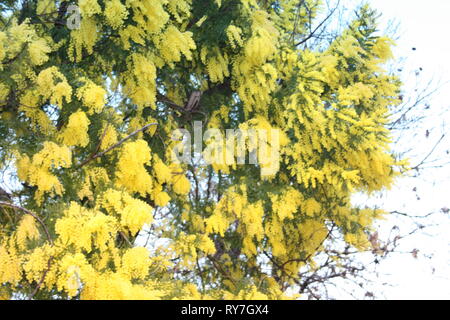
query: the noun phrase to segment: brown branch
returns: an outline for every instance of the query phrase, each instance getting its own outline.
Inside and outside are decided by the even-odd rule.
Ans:
[[[166,104],[173,109],[182,113],[186,113],[186,111],[184,107],[177,104],[164,95],[160,93],[157,93],[157,99],[158,101]]]
[[[324,238],[311,254],[309,254],[306,258],[302,259],[292,259],[288,260],[281,265],[281,268],[284,268],[285,265],[290,263],[297,262],[302,262],[306,263],[312,256],[316,254],[319,249],[329,237],[331,234],[335,226],[335,224],[332,225],[332,226],[325,237]]]
[[[0,206],[14,208],[12,209],[17,209],[27,214],[31,215],[34,219],[40,223],[46,234],[47,238],[52,246],[53,246],[53,241],[47,228],[45,224],[36,214],[29,210],[20,206],[11,203],[0,201]]]
[[[25,51],[26,45],[27,44],[23,45],[20,51],[13,57],[7,60],[2,62],[2,64],[9,64],[13,62],[19,58],[21,54]]]
[[[208,259],[213,263],[214,268],[226,278],[230,280],[235,287],[236,285],[236,281],[223,269],[213,256],[209,255],[207,255]]]
[[[33,291],[28,297],[29,300],[31,300],[36,294],[42,285],[45,280],[46,277],[51,267],[51,264],[53,260],[53,256],[50,256],[49,260],[48,261],[46,270],[44,271],[43,275],[40,280],[36,287]]]
[[[133,245],[125,234],[124,232],[120,231],[119,232],[120,235],[130,247],[133,247]]]
[[[77,167],[81,167],[85,165],[91,161],[103,156],[104,155],[113,149],[119,146],[132,137],[139,133],[144,131],[151,126],[156,125],[158,125],[158,123],[149,123],[141,128],[136,130],[115,144],[105,150],[101,152],[91,156],[78,165],[77,166]]]
[[[336,6],[329,14],[314,30],[305,38],[296,44],[295,45],[296,47],[304,43],[313,37],[314,35],[323,25],[334,13],[336,11],[340,4],[340,2],[339,0]]]
[[[11,203],[0,201],[0,206],[5,207],[9,207],[15,209],[17,209],[25,213],[30,215],[36,220],[40,223],[46,234],[47,238],[50,243],[51,247],[54,244],[49,232],[48,229],[43,221],[36,214],[29,210],[20,206]],[[53,256],[50,256],[49,261],[48,259],[47,267],[42,276],[39,282],[36,287],[33,291],[28,297],[28,299],[32,299],[33,297],[38,291],[42,285],[45,280],[46,276],[50,269],[53,258]]]
[[[443,139],[445,137],[445,133],[444,133],[437,142],[431,150],[424,158],[420,163],[415,166],[411,168],[411,170],[415,170],[419,169],[419,168],[430,156],[432,154]]]

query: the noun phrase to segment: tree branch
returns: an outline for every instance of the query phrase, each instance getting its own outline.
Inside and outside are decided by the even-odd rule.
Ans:
[[[149,123],[141,128],[136,130],[115,144],[103,151],[99,153],[97,153],[91,156],[76,166],[79,167],[79,168],[96,159],[103,156],[104,155],[113,149],[119,146],[132,137],[139,133],[144,131],[151,126],[156,125],[158,125],[158,123]]]
[[[32,216],[35,220],[39,222],[39,223],[42,227],[51,245],[53,246],[53,241],[51,237],[47,227],[45,224],[36,214],[29,210],[20,206],[11,203],[0,201],[0,206],[13,208],[21,211]]]
[[[334,13],[337,9],[339,6],[340,2],[339,0],[337,4],[335,7],[329,14],[314,30],[305,38],[296,44],[295,45],[296,47],[304,43],[313,37],[314,35],[324,24]]]

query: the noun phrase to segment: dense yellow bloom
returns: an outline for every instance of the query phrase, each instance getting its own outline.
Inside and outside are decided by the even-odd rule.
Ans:
[[[94,0],[85,0],[86,6],[86,15],[81,19],[80,23],[81,25],[79,29],[75,29],[71,31],[71,40],[69,49],[68,53],[69,57],[72,61],[81,61],[83,54],[83,49],[86,49],[87,53],[92,55],[94,46],[97,41],[97,25],[94,19],[89,16],[93,9],[88,9],[88,2],[91,1],[97,2]]]
[[[140,230],[144,225],[150,223],[153,219],[152,212],[153,210],[151,206],[140,200],[131,197],[128,193],[110,189],[108,189],[102,196],[101,206],[111,213],[118,217],[120,222],[120,225],[130,230],[133,235]]]
[[[88,17],[101,12],[101,9],[97,1],[98,0],[80,0],[78,6],[79,4],[80,10],[82,15]]]
[[[211,52],[208,48],[202,48],[201,53],[201,58],[203,63],[207,65],[208,73],[212,82],[223,82],[224,78],[229,76],[230,74],[228,69],[229,61],[227,54],[222,54],[218,48],[214,48]]]
[[[89,142],[88,130],[90,122],[85,113],[81,111],[72,114],[69,118],[68,124],[61,134],[60,138],[61,138],[64,144],[68,146],[78,146],[85,147]]]
[[[149,255],[148,249],[141,247],[136,247],[129,250],[123,255],[122,260],[122,264],[121,271],[130,279],[144,279],[147,275],[149,271],[150,264]]]
[[[113,0],[107,2],[104,14],[109,25],[116,29],[120,27],[123,23],[123,20],[127,18],[128,14],[128,12],[126,8],[120,1],[121,0]]]
[[[143,140],[136,140],[138,141],[125,143],[122,148],[117,166],[117,184],[126,188],[130,192],[139,192],[143,197],[147,193],[151,193],[153,181],[152,178],[145,168],[145,165],[150,163],[152,157],[150,148],[149,148],[147,143]]]
[[[113,217],[105,215],[99,212],[90,211],[81,207],[77,204],[74,201],[65,212],[64,217],[56,221],[55,230],[58,235],[61,242],[66,245],[72,245],[76,248],[85,250],[89,253],[92,249],[92,247],[106,248],[107,242],[111,240],[113,235],[117,228],[117,222]]]
[[[118,141],[118,136],[116,131],[113,126],[106,124],[106,126],[103,130],[102,136],[103,138],[101,142],[100,149],[100,150],[104,150],[113,145]]]
[[[235,48],[243,45],[243,41],[241,36],[242,32],[242,29],[233,25],[229,25],[227,29],[227,36],[229,41],[233,48]]]
[[[19,282],[22,276],[21,273],[21,264],[22,262],[16,251],[10,246],[7,247],[5,243],[0,242],[0,283],[10,283],[15,284]]]
[[[18,175],[20,179],[38,188],[34,198],[39,202],[42,200],[42,196],[46,193],[61,195],[64,189],[57,176],[52,174],[51,169],[56,168],[63,167],[67,168],[71,166],[72,162],[71,157],[71,153],[68,147],[62,146],[61,147],[52,142],[45,142],[42,150],[34,155],[31,160],[28,156],[23,156],[17,160],[17,165]]]
[[[153,108],[155,103],[156,83],[155,84],[156,77],[156,68],[152,61],[146,57],[140,54],[132,54],[129,60],[129,72],[124,76],[125,84],[125,90],[138,106],[142,107],[151,105]]]
[[[77,97],[84,102],[82,103],[89,108],[88,114],[101,112],[106,102],[106,91],[102,87],[97,85],[91,81],[87,80],[84,86],[83,86],[77,90]]]
[[[169,26],[165,32],[161,35],[158,42],[157,41],[157,45],[161,53],[162,58],[169,64],[180,61],[182,55],[184,55],[188,61],[192,59],[192,55],[191,51],[197,48],[192,38],[192,32],[181,32],[177,28],[173,26]]]
[[[188,179],[183,175],[177,175],[173,177],[173,190],[178,194],[183,195],[187,194],[190,190],[190,183]]]
[[[35,218],[28,214],[23,216],[19,225],[16,232],[17,242],[18,246],[22,249],[26,247],[26,241],[29,240],[37,240],[40,236],[38,228],[37,229]]]
[[[170,182],[172,178],[172,174],[170,168],[166,165],[160,160],[158,159],[155,164],[154,166],[154,170],[157,178],[159,182],[161,184]]]
[[[36,81],[38,86],[39,92],[45,100],[49,98],[51,103],[57,105],[61,107],[63,104],[63,97],[68,104],[71,100],[72,90],[65,77],[57,68],[53,66],[42,71],[39,74]]]
[[[48,58],[47,54],[51,52],[51,48],[48,46],[47,42],[43,39],[38,39],[38,40],[31,42],[28,47],[28,51],[30,55],[30,58],[33,64],[38,65],[40,65],[44,63],[48,60]]]

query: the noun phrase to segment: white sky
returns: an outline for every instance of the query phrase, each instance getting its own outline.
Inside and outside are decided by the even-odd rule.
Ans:
[[[445,0],[403,0],[368,0],[369,4],[383,14],[380,28],[382,32],[390,19],[401,24],[397,33],[398,37],[394,55],[399,58],[404,58],[403,65],[402,79],[405,83],[404,90],[406,95],[413,93],[415,86],[422,87],[432,78],[444,85],[440,91],[434,95],[430,102],[431,108],[427,113],[428,117],[421,128],[412,133],[418,135],[404,140],[418,157],[410,159],[413,165],[421,161],[446,129],[446,124],[450,119],[450,113],[448,109],[450,105],[450,44],[447,34],[450,30],[450,1]],[[441,214],[423,223],[437,225],[405,241],[402,248],[406,253],[396,255],[383,262],[377,268],[378,274],[373,274],[374,285],[366,289],[376,293],[378,298],[397,299],[450,299],[450,215]],[[426,171],[421,180],[410,178],[400,180],[394,190],[384,193],[383,199],[373,199],[371,203],[383,204],[385,209],[406,212],[416,215],[423,215],[446,207],[450,208],[450,165],[439,169]],[[387,233],[392,225],[398,225],[404,234],[412,224],[394,217],[387,222],[381,224],[381,230]],[[450,150],[450,137],[446,137],[437,150],[436,156],[445,157],[450,161],[449,156],[445,154],[445,150]],[[334,292],[336,298],[349,298],[345,287]],[[350,8],[360,1],[348,0],[341,0],[341,4]],[[416,247],[419,251],[418,259],[414,258],[410,252]],[[430,137],[425,137],[426,129],[430,130]],[[414,72],[423,69],[417,77]],[[417,187],[417,194],[412,190]]]

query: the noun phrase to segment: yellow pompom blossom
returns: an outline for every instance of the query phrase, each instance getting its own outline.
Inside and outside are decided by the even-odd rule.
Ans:
[[[147,143],[143,140],[136,140],[138,141],[125,143],[122,148],[117,167],[117,184],[124,187],[131,192],[139,192],[143,197],[147,193],[151,193],[153,180],[147,171],[145,165],[150,163],[152,157],[150,148],[149,148]]]
[[[153,190],[152,193],[152,197],[154,200],[156,206],[158,206],[162,207],[166,206],[169,201],[170,201],[170,196],[166,193],[168,192],[162,191],[161,185],[155,185]]]
[[[201,58],[203,63],[207,65],[208,73],[212,82],[223,82],[224,78],[228,77],[230,74],[228,69],[229,61],[227,54],[222,55],[219,49],[215,48],[211,51],[206,48],[202,48],[201,53]]]
[[[233,48],[235,48],[243,45],[243,41],[241,35],[242,33],[242,29],[233,25],[230,25],[227,29],[227,36],[230,43]]]
[[[66,168],[70,167],[72,163],[70,150],[64,146],[59,146],[52,142],[46,142],[41,150],[32,157],[32,159],[26,156],[20,157],[17,162],[18,174],[19,178],[33,186],[38,187],[35,196],[36,201],[41,202],[42,200],[42,196],[46,193],[62,195],[64,188],[57,176],[52,173],[50,169],[62,167]]]
[[[117,132],[114,128],[113,126],[106,124],[102,131],[102,139],[101,143],[100,150],[104,150],[118,142],[118,136]]]
[[[183,195],[184,194],[188,194],[188,193],[190,190],[190,183],[188,179],[183,175],[178,175],[175,175],[172,179],[173,186],[172,187],[175,193]]]
[[[47,61],[48,59],[48,55],[51,51],[51,49],[48,45],[45,39],[39,39],[38,40],[31,42],[28,48],[28,50],[32,63],[36,65],[41,65]]]
[[[170,182],[172,178],[172,173],[170,168],[166,165],[158,158],[157,158],[153,167],[155,173],[158,180],[161,184]]]
[[[81,87],[77,90],[77,97],[82,101],[84,105],[88,107],[88,113],[90,114],[97,113],[101,112],[103,108],[106,103],[106,91],[102,87],[97,85],[91,81],[86,79],[85,85]]]
[[[88,16],[92,9],[88,9],[89,3],[86,3],[88,0],[85,1],[86,5],[87,15],[83,16],[80,20],[80,28],[75,28],[71,32],[70,46],[68,52],[69,58],[73,61],[81,61],[83,56],[83,48],[90,54],[94,53],[93,52],[95,43],[97,42],[97,25],[94,18]],[[91,0],[95,2],[95,0]]]
[[[148,249],[141,247],[136,247],[127,251],[122,257],[122,266],[121,271],[130,279],[141,279],[146,277],[149,271],[150,264],[149,255]]]
[[[111,214],[116,215],[119,219],[120,225],[131,231],[134,234],[140,230],[144,225],[150,223],[153,219],[152,214],[153,208],[141,200],[131,197],[128,193],[110,189],[108,189],[102,197],[101,206]]]
[[[20,248],[25,248],[27,240],[37,240],[40,236],[38,228],[37,229],[35,218],[28,214],[24,216],[23,217],[16,231],[17,243]]]
[[[277,77],[277,72],[273,65],[267,62],[273,59],[276,51],[276,44],[278,33],[269,19],[267,13],[260,11],[254,11],[252,18],[252,23],[253,35],[245,42],[243,53],[234,64],[233,73],[236,82],[235,87],[240,97],[249,109],[264,110],[269,102],[269,95],[275,88],[275,81]]]
[[[2,240],[0,243],[0,283],[10,283],[15,284],[19,282],[22,276],[21,271],[22,260],[18,254],[17,250],[13,247]]]
[[[157,47],[159,48],[162,57],[167,63],[171,65],[175,62],[179,62],[182,55],[186,57],[187,61],[192,59],[192,55],[191,51],[197,48],[196,47],[195,43],[192,39],[192,32],[181,32],[177,28],[173,26],[169,26],[165,32],[161,35],[157,43]]]
[[[79,3],[80,10],[82,15],[88,17],[101,12],[101,10],[100,6],[97,1],[98,0],[80,0]]]
[[[90,122],[85,113],[81,111],[72,114],[69,118],[68,124],[62,133],[60,137],[63,143],[68,146],[76,146],[85,147],[89,142],[88,130]]]
[[[71,102],[72,88],[68,83],[64,75],[54,66],[44,70],[40,72],[36,80],[39,92],[42,95],[43,99],[50,99],[50,102],[61,107],[63,104],[63,98],[67,103]]]
[[[65,211],[63,218],[59,219],[55,226],[55,230],[58,235],[61,242],[66,245],[71,245],[78,249],[82,249],[90,252],[94,246],[102,249],[106,248],[107,243],[117,227],[117,222],[113,217],[107,216],[101,213],[87,210],[72,202],[69,209]],[[79,232],[81,228],[84,232]]]
[[[138,106],[142,107],[145,106],[154,106],[155,102],[156,82],[155,84],[156,74],[156,70],[155,66],[151,60],[144,56],[139,54],[133,54],[129,60],[129,72],[124,76],[125,86],[125,90]]]
[[[121,0],[113,0],[107,2],[104,14],[109,25],[115,29],[119,28],[123,23],[123,20],[127,18],[128,14],[128,12],[126,8],[120,1]]]

